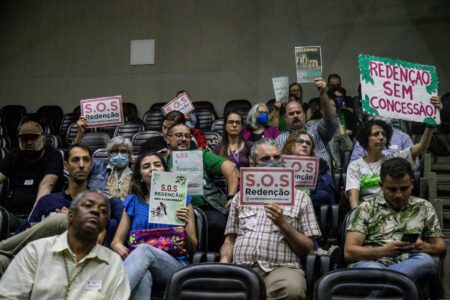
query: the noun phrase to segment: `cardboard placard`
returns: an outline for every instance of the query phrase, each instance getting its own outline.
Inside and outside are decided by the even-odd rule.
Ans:
[[[372,115],[425,123],[433,125],[441,124],[440,113],[430,102],[431,97],[437,95],[439,82],[435,66],[417,64],[388,58],[383,58],[367,55],[360,54],[358,63],[360,72],[362,99],[361,98],[362,107],[365,113]]]
[[[203,154],[201,150],[195,150],[191,151],[176,151],[172,152],[173,171],[187,175],[188,175],[189,179],[188,190],[189,195],[203,195]]]
[[[314,79],[318,77],[322,77],[322,63],[321,46],[304,46],[302,47],[295,47],[296,72],[297,76],[297,82],[300,83],[314,82]]]
[[[294,169],[294,179],[296,188],[304,188],[313,189],[316,187],[319,170],[319,157],[304,156],[288,155],[282,155],[286,168]]]
[[[188,113],[194,110],[195,109],[192,103],[192,102],[186,92],[184,92],[173,99],[161,108],[161,111],[163,115],[165,115],[170,112],[176,110],[174,111],[179,111],[184,114],[184,113]]]
[[[289,79],[286,75],[282,77],[278,77],[272,78],[273,85],[275,97],[275,100],[278,100],[284,103],[288,103],[289,93]]]
[[[278,168],[240,168],[240,205],[256,205],[275,204],[287,206],[292,206],[294,203],[295,194],[294,183],[294,169]]]
[[[124,122],[122,102],[122,98],[119,94],[119,96],[106,97],[90,99],[80,100],[80,109],[81,115],[86,119],[87,127],[92,128],[96,127],[115,126],[122,125]]]
[[[184,225],[184,222],[176,217],[176,211],[181,208],[186,207],[187,191],[188,181],[186,176],[179,173],[154,171],[152,174],[152,184],[150,188],[149,217],[149,223],[176,225]]]

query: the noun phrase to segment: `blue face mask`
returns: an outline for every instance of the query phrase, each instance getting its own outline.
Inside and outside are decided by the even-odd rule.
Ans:
[[[190,120],[188,121],[186,121],[186,125],[191,129],[195,128],[197,122],[197,118],[195,114],[191,112],[190,114],[189,112]]]
[[[344,104],[344,100],[343,97],[337,97],[336,99],[336,103],[338,107],[340,107]]]
[[[257,122],[261,125],[265,125],[268,124],[269,116],[270,115],[266,112],[262,112],[264,113],[259,113],[256,117]]]
[[[120,169],[127,167],[129,162],[129,155],[119,153],[112,156],[111,157],[109,162],[112,166],[117,168]]]

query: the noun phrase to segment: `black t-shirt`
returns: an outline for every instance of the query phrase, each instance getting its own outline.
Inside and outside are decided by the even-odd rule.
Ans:
[[[7,209],[13,213],[18,214],[29,214],[35,202],[40,182],[46,175],[51,174],[58,176],[58,180],[53,192],[61,191],[63,187],[63,158],[58,150],[51,148],[45,148],[44,156],[37,162],[31,164],[27,163],[20,153],[20,150],[16,149],[12,150],[0,163],[0,172],[10,179],[10,196],[7,204]]]

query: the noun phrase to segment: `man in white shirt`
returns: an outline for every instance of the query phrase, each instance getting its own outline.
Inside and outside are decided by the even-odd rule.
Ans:
[[[128,299],[130,292],[129,284],[126,277],[122,261],[119,256],[109,249],[98,244],[97,239],[100,232],[105,229],[110,215],[110,210],[108,199],[98,191],[86,191],[79,194],[72,202],[67,216],[68,222],[68,230],[61,235],[42,239],[30,243],[16,256],[0,281],[0,295],[5,299]]]

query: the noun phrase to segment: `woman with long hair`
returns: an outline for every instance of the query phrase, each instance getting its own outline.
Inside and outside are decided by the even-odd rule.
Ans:
[[[181,256],[175,257],[164,251],[145,243],[140,244],[137,248],[130,253],[130,251],[125,242],[129,237],[132,231],[147,229],[155,229],[177,227],[173,225],[155,224],[148,221],[151,180],[153,171],[170,171],[164,159],[156,153],[145,153],[140,156],[135,165],[130,188],[130,194],[124,201],[124,211],[118,228],[110,247],[123,258],[132,293],[130,299],[151,299],[152,287],[154,283],[165,285],[175,271],[190,263],[186,256]],[[197,242],[194,213],[191,203],[186,206],[177,210],[176,215],[179,219],[185,223],[184,230],[185,243],[189,252],[194,252],[197,247]]]
[[[225,114],[224,119],[222,141],[221,143],[216,144],[212,150],[216,154],[222,156],[235,163],[238,168],[243,167],[249,167],[249,156],[252,143],[244,140],[242,135],[243,127],[243,120],[241,115],[236,111],[230,111]]]

